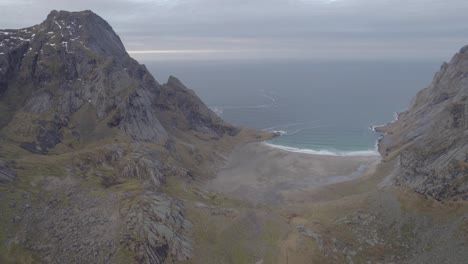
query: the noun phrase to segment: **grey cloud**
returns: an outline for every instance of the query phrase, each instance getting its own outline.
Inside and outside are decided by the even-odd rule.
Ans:
[[[468,2],[461,0],[337,0],[333,1],[323,0],[106,0],[97,1],[85,0],[80,1],[62,0],[17,0],[13,5],[11,0],[0,0],[0,28],[15,28],[28,26],[43,20],[51,9],[79,10],[90,9],[104,17],[121,36],[128,50],[158,50],[173,51],[173,53],[153,53],[150,57],[157,59],[278,59],[293,58],[330,60],[349,59],[392,59],[396,58],[437,59],[448,59],[449,55],[468,42],[468,18],[465,13],[468,8]]]

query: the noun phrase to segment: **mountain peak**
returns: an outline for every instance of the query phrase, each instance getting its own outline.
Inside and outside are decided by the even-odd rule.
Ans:
[[[228,132],[232,134],[236,131],[220,121],[196,96],[194,92],[188,89],[176,78],[171,76],[164,88],[156,82],[144,65],[140,65],[128,55],[120,39],[109,24],[99,16],[89,10],[78,12],[59,11],[53,10],[45,21],[38,25],[25,29],[4,31],[0,30],[0,95],[5,92],[4,105],[12,110],[0,117],[0,128],[11,123],[24,123],[15,112],[19,111],[48,116],[34,123],[28,122],[27,127],[46,122],[53,124],[54,130],[45,136],[36,133],[20,140],[23,148],[34,153],[44,154],[62,142],[68,142],[67,138],[60,136],[67,131],[78,136],[69,140],[87,142],[101,136],[102,131],[110,130],[136,141],[153,142],[161,142],[167,135],[169,130],[176,128],[185,131],[192,130],[201,131],[206,134],[221,136]],[[169,119],[164,116],[169,108],[177,112],[179,123],[167,125],[159,121]],[[21,92],[21,96],[15,96],[12,91]],[[16,131],[11,131],[10,135],[15,135]]]
[[[118,57],[126,55],[126,51],[122,42],[111,26],[103,19],[101,17],[90,10],[87,10],[75,12],[52,10],[45,21],[39,25],[39,32],[43,31],[52,36],[59,37],[54,40],[59,40],[60,43],[67,42],[79,42],[88,48],[101,55],[108,56],[114,56]]]
[[[167,83],[167,85],[175,87],[182,87],[184,86],[181,81],[177,78],[171,75],[172,76],[169,76]]]
[[[99,17],[99,16],[90,10],[86,10],[73,12],[74,11],[56,10],[52,10],[47,17],[47,20],[54,19],[54,18],[63,19],[71,17],[75,17],[80,16],[82,17],[87,16],[95,16]]]

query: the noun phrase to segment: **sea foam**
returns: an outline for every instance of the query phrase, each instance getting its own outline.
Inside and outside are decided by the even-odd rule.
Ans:
[[[316,155],[333,156],[344,156],[342,157],[349,156],[379,156],[379,154],[377,150],[373,150],[353,151],[341,151],[321,150],[305,149],[285,146],[268,143],[264,142],[265,145],[275,148],[280,149],[291,152],[299,153]]]

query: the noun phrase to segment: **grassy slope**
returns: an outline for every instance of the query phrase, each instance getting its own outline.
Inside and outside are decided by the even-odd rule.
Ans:
[[[31,240],[36,239],[34,232],[24,233],[30,220],[29,208],[39,209],[47,205],[50,200],[59,197],[59,208],[75,206],[68,198],[65,192],[66,186],[52,186],[58,182],[67,182],[70,177],[76,184],[72,187],[85,197],[105,201],[112,197],[124,196],[126,199],[118,199],[111,201],[116,210],[124,212],[127,207],[139,200],[134,198],[145,191],[145,182],[137,179],[120,179],[120,183],[107,189],[103,183],[106,177],[115,177],[118,173],[115,168],[104,167],[99,163],[105,153],[105,146],[109,144],[119,144],[131,153],[133,148],[141,149],[141,145],[134,146],[122,137],[116,137],[98,140],[74,150],[60,144],[51,151],[51,155],[44,156],[31,154],[20,148],[16,143],[9,140],[3,139],[0,145],[0,159],[5,160],[13,160],[16,164],[17,177],[15,181],[0,186],[0,263],[38,263],[38,258],[33,252],[24,247],[22,241],[26,237]],[[187,142],[177,142],[178,153],[182,160],[177,160],[167,153],[160,156],[165,158],[161,161],[177,165],[183,164],[192,170],[193,178],[206,178],[213,174],[213,152],[218,152],[221,156],[226,154],[236,144],[258,140],[270,136],[266,134],[259,135],[256,131],[245,129],[235,137],[226,136],[218,140],[212,141],[206,141],[194,136],[186,136]],[[113,257],[113,263],[127,263],[135,257],[125,248],[121,248]],[[162,146],[155,144],[145,144],[144,148],[163,153],[166,152]],[[187,145],[196,146],[196,153],[189,152]],[[233,206],[227,199],[220,202]],[[201,160],[196,161],[193,155],[199,155]],[[87,169],[77,170],[78,167],[84,165]],[[18,216],[22,218],[18,221],[12,220]],[[168,191],[172,188],[169,180]],[[190,215],[196,213],[189,210]]]
[[[187,217],[194,223],[195,257],[191,260],[182,263],[312,263],[338,263],[393,262],[400,263],[405,261],[423,263],[431,259],[436,255],[448,259],[453,252],[443,250],[457,243],[468,242],[468,220],[462,220],[463,215],[468,213],[468,205],[462,202],[442,203],[419,196],[407,190],[379,186],[391,172],[394,164],[389,162],[382,164],[360,179],[339,184],[331,185],[326,188],[304,194],[289,196],[287,204],[278,208],[254,206],[244,202],[227,198],[219,194],[207,193],[180,179],[171,178],[166,187],[168,193],[185,201],[188,208]],[[235,210],[236,214],[222,214],[217,211]],[[312,232],[307,235],[301,232],[301,227]],[[211,207],[200,207],[200,203]],[[460,259],[453,259],[455,264]]]

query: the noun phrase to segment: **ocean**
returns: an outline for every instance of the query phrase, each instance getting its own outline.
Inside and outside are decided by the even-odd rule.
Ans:
[[[170,74],[177,77],[189,88],[194,90],[208,106],[225,120],[233,124],[271,131],[281,131],[283,135],[266,143],[288,150],[307,153],[331,155],[376,155],[376,141],[379,135],[368,128],[373,125],[383,124],[393,120],[395,112],[404,111],[415,94],[429,85],[441,62],[427,61],[412,62],[406,61],[366,62],[321,62],[299,61],[263,62],[186,62],[182,61],[164,62],[147,62],[139,60],[146,65],[160,83],[165,83]]]

